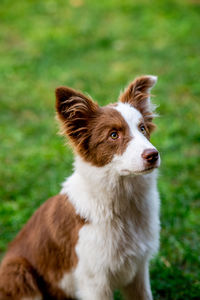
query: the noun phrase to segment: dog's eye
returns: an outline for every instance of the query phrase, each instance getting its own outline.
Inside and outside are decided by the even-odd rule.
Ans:
[[[140,125],[140,129],[143,134],[144,132],[145,134],[146,130],[144,125]]]
[[[119,136],[117,132],[115,131],[113,131],[110,135],[110,137],[114,140],[116,140]]]

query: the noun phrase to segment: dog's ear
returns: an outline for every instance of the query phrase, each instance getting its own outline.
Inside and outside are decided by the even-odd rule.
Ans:
[[[56,96],[56,104],[57,118],[61,121],[62,129],[62,133],[67,134],[71,141],[80,146],[85,143],[89,136],[88,126],[90,119],[92,119],[98,110],[99,106],[88,97],[79,92],[67,87],[58,87],[55,92]]]
[[[150,132],[155,128],[155,126],[152,122],[153,118],[157,115],[154,113],[155,107],[151,102],[150,99],[150,91],[155,84],[157,80],[157,76],[146,75],[137,78],[126,87],[124,91],[120,95],[119,100],[124,103],[128,103],[140,111]]]

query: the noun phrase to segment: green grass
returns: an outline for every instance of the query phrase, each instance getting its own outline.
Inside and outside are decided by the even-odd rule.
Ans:
[[[116,101],[120,89],[137,75],[144,74],[154,74],[159,76],[159,81],[153,92],[156,96],[153,101],[159,105],[160,118],[156,120],[158,129],[151,139],[161,152],[162,166],[160,170],[159,187],[162,202],[161,213],[162,230],[160,252],[151,265],[151,282],[155,299],[183,300],[200,298],[200,178],[199,171],[200,161],[199,150],[200,134],[200,85],[199,80],[200,50],[200,2],[193,0],[174,1],[116,0],[101,1],[87,0],[44,0],[22,0],[18,1],[0,0],[0,138],[1,142],[0,159],[0,254],[4,253],[8,243],[16,234],[37,207],[47,198],[59,192],[62,180],[71,173],[73,157],[70,149],[65,147],[63,138],[57,135],[58,128],[55,120],[54,99],[54,89],[59,85],[67,85],[89,93],[103,105],[111,101]],[[115,299],[121,299],[117,293]]]

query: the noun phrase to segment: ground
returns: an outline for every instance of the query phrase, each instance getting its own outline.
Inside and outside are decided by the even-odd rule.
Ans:
[[[196,0],[171,1],[119,0],[100,1],[88,0],[44,0],[16,1],[2,0],[0,6],[0,138],[1,142],[0,155],[0,256],[4,253],[8,243],[16,234],[37,207],[47,198],[59,192],[61,183],[72,171],[72,152],[65,144],[64,139],[57,134],[58,128],[55,118],[54,99],[54,88],[60,85],[66,85],[88,93],[102,105],[117,99],[119,91],[137,75],[146,74],[158,75],[158,82],[153,92],[155,96],[153,100],[158,106],[159,117],[156,121],[158,128],[151,140],[161,152],[162,164],[160,171],[159,186],[162,201],[161,214],[161,242],[159,255],[151,263],[151,283],[155,299],[183,300],[192,299],[200,299],[200,241],[200,183],[199,172],[200,158],[199,154],[200,130],[200,86],[199,82],[200,48],[200,1]],[[117,291],[114,299],[121,299]]]

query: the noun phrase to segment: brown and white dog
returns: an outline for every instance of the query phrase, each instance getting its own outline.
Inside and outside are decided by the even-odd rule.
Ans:
[[[149,93],[156,81],[156,76],[142,76],[134,80],[119,97],[119,102],[101,108],[87,96],[68,87],[60,87],[56,89],[56,105],[57,115],[62,125],[62,131],[69,139],[73,147],[75,154],[74,172],[64,183],[60,194],[47,200],[35,213],[10,245],[1,265],[0,272],[0,300],[48,300],[53,299],[112,300],[114,289],[121,289],[124,299],[135,300],[152,300],[148,267],[150,258],[156,253],[159,243],[159,197],[156,184],[157,173],[156,169],[160,163],[159,153],[149,140],[150,134],[154,127],[152,120],[154,115]]]

